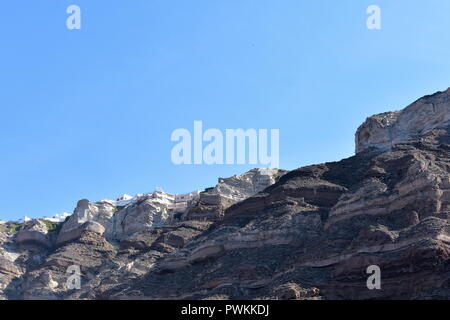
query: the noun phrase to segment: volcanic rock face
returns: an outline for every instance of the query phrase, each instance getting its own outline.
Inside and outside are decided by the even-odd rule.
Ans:
[[[95,222],[103,226],[106,231],[105,237],[111,237],[114,229],[114,221],[113,216],[117,209],[114,205],[106,201],[96,202],[98,203],[92,203],[85,199],[78,201],[78,202],[73,214],[63,226],[60,233],[58,243],[63,241],[60,239],[69,238],[72,236],[64,234],[77,233],[73,231],[80,228],[85,222]]]
[[[81,235],[81,230],[86,227],[85,223],[88,222],[100,225],[102,228],[96,227],[98,234],[104,234],[105,238],[112,240],[116,239],[119,240],[134,233],[145,230],[151,227],[161,226],[169,222],[170,217],[166,206],[143,194],[135,201],[121,208],[108,201],[103,201],[92,203],[87,200],[80,200],[78,203],[74,213],[64,225],[58,238],[58,244],[67,241],[66,239],[73,240]]]
[[[34,248],[40,249],[38,247],[48,248],[52,245],[48,234],[48,230],[46,224],[39,220],[34,220],[28,224],[21,230],[17,234],[15,238],[15,242],[17,246],[24,248],[25,247],[29,249]]]
[[[60,246],[66,243],[71,242],[77,240],[82,237],[85,232],[92,232],[101,235],[105,234],[105,229],[100,223],[93,221],[86,221],[86,222],[78,226],[69,229],[63,230],[59,233],[56,243],[56,246]]]
[[[219,182],[215,187],[206,190],[200,194],[200,198],[196,205],[192,208],[184,215],[184,219],[191,220],[209,220],[213,221],[222,219],[225,210],[233,204],[246,199],[251,196],[263,190],[267,187],[275,183],[278,178],[283,175],[287,171],[278,169],[253,169],[241,175],[235,176],[228,178],[219,178]]]
[[[23,273],[21,269],[14,263],[19,254],[15,254],[9,250],[10,244],[10,237],[6,234],[0,231],[0,300],[6,299],[5,289],[10,285],[13,280],[18,277]]]
[[[305,167],[288,172],[274,171],[265,183],[258,170],[220,181],[217,186],[202,193],[199,202],[177,221],[165,218],[164,210],[158,212],[152,201],[144,198],[122,209],[102,203],[81,202],[70,219],[62,227],[57,239],[76,231],[76,236],[68,237],[50,250],[36,251],[20,246],[21,237],[36,240],[35,234],[13,236],[0,232],[0,298],[43,299],[373,299],[450,299],[450,99],[447,91],[423,98],[402,111],[370,117],[357,131],[357,155],[340,161]],[[74,264],[81,269],[81,289],[67,288],[67,269]],[[381,290],[367,288],[368,267],[374,265],[381,269]]]
[[[118,211],[114,217],[114,228],[113,235],[115,239],[122,239],[133,234],[153,228],[160,227],[169,223],[171,219],[171,216],[168,209],[165,205],[151,199],[143,197],[142,199]]]
[[[125,195],[116,201],[102,201],[94,203],[87,200],[80,200],[73,214],[63,226],[57,241],[57,245],[68,241],[75,240],[80,237],[86,222],[96,223],[102,226],[104,230],[96,232],[104,235],[106,239],[119,241],[135,234],[147,230],[164,226],[173,222],[173,215],[167,205],[155,198],[150,194],[142,194],[133,198]],[[216,220],[221,218],[225,209],[232,205],[253,195],[275,182],[277,178],[283,174],[284,170],[272,169],[254,169],[241,175],[228,178],[221,178],[216,186],[200,193],[199,201],[185,213],[184,220]]]
[[[446,127],[450,120],[449,104],[450,94],[450,89],[430,96],[426,96],[418,100],[406,108],[400,111],[382,113],[368,118],[358,129],[356,135],[356,153],[360,152],[372,147],[385,151],[391,149],[392,146],[402,142],[410,141],[429,132],[433,129]]]

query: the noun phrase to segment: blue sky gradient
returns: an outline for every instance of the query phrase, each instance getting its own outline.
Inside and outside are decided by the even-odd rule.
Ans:
[[[95,201],[120,195],[149,192],[159,185],[167,192],[180,193],[215,185],[217,179],[246,171],[252,165],[174,165],[170,159],[172,131],[178,128],[192,129],[194,120],[202,120],[205,128],[229,129],[242,128],[280,128],[280,167],[287,169],[349,157],[354,153],[354,132],[368,115],[402,108],[423,95],[450,87],[450,2],[439,0],[420,1],[302,0],[142,0],[122,1],[110,0],[32,1],[16,0],[3,3],[0,12],[0,103],[2,124],[0,128],[0,219],[17,219],[24,216],[39,217],[72,210],[78,199],[85,198]],[[80,5],[82,12],[82,30],[66,29],[66,8],[72,4]],[[374,3],[382,9],[382,30],[368,30],[366,8]]]

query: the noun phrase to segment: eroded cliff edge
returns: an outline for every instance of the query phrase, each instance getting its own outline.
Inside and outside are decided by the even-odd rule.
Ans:
[[[119,213],[112,210],[111,218],[84,221],[75,237],[69,241],[56,243],[61,231],[48,231],[39,222],[28,226],[14,237],[0,237],[4,249],[0,253],[0,281],[6,298],[47,299],[364,299],[372,298],[396,299],[450,299],[450,224],[450,99],[448,90],[420,99],[402,111],[369,117],[356,133],[356,155],[340,161],[299,168],[270,181],[268,186],[232,203],[220,200],[207,204],[200,204],[179,220],[160,226],[140,230],[112,240],[103,227]],[[69,291],[65,286],[67,266],[80,265],[82,273],[82,289]],[[369,290],[366,285],[368,265],[377,265],[381,268],[382,290]],[[155,215],[150,207],[142,206],[139,215]]]

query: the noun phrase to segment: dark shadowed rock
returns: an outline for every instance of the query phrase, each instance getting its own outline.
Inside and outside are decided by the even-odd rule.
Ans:
[[[16,245],[23,249],[31,249],[38,250],[42,248],[46,249],[51,247],[51,241],[49,236],[47,227],[45,223],[39,220],[33,220],[27,223],[16,235],[15,240]]]
[[[56,243],[57,247],[65,243],[70,242],[77,240],[86,232],[92,232],[97,234],[101,236],[105,233],[105,228],[100,224],[96,222],[92,221],[88,221],[79,226],[69,229],[67,228],[59,233]]]

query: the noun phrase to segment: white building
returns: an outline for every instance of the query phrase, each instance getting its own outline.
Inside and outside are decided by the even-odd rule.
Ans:
[[[199,199],[200,193],[198,190],[193,192],[182,194],[178,194],[176,195],[165,192],[158,186],[155,191],[147,194],[139,194],[133,197],[125,194],[119,197],[114,201],[106,200],[118,206],[126,206],[144,197],[149,198],[165,206],[170,212],[175,213],[183,213]]]
[[[174,211],[179,212],[185,212],[189,207],[191,205],[197,201],[199,197],[200,193],[198,190],[193,192],[184,194],[176,195],[175,198],[174,207]]]
[[[167,193],[160,189],[155,191],[150,196],[157,201],[167,206],[170,211],[179,212],[184,212],[188,209],[190,205],[198,199],[200,192],[196,191],[190,193],[175,195]]]
[[[19,219],[20,224],[21,223],[25,223],[31,221],[32,219],[27,216],[25,216],[21,219]]]
[[[63,212],[65,213],[57,214],[56,214],[52,217],[45,217],[41,220],[44,220],[57,223],[65,221],[67,217],[71,216],[71,214],[69,213]]]
[[[168,206],[172,205],[175,201],[175,196],[171,194],[165,192],[161,190],[157,190],[152,193],[151,194],[151,198],[159,202]]]

